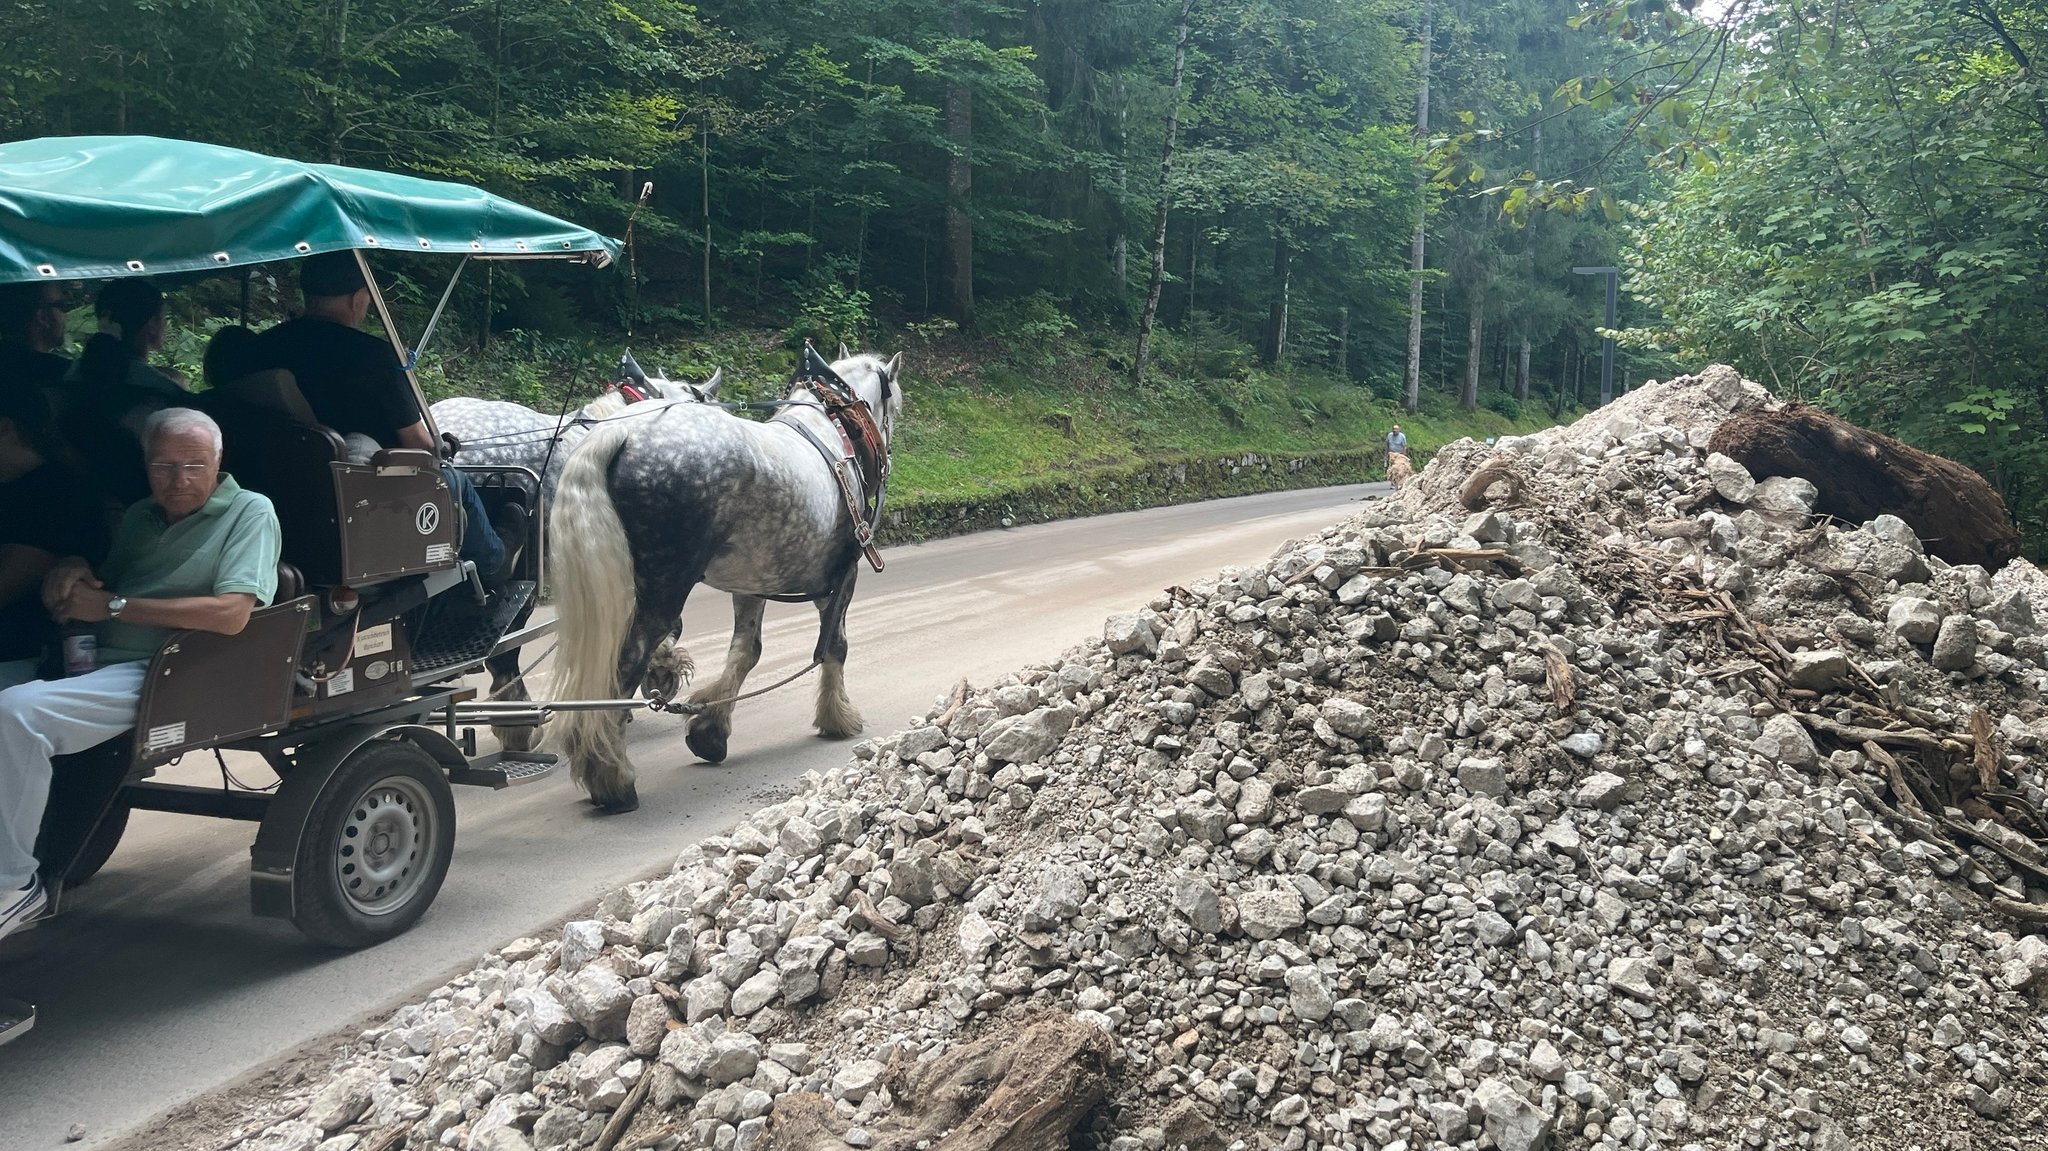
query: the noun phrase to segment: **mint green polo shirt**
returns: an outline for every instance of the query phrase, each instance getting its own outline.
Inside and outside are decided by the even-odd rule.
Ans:
[[[252,594],[263,605],[275,595],[282,531],[269,498],[240,488],[234,479],[223,472],[218,487],[203,506],[175,524],[167,523],[163,509],[152,496],[130,506],[117,527],[109,554],[98,573],[107,589],[132,599],[198,597],[236,593]],[[99,666],[152,658],[169,636],[172,629],[142,626],[119,620],[107,620],[96,625]]]

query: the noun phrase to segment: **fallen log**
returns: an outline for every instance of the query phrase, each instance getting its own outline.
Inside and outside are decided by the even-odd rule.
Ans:
[[[874,1151],[1034,1151],[1068,1147],[1072,1132],[1107,1095],[1119,1054],[1103,1030],[1070,1017],[1045,1017],[1026,1026],[1004,1028],[925,1062],[898,1061],[883,1079],[893,1108],[865,1124]],[[762,1151],[845,1151],[847,1122],[828,1099],[815,1093],[794,1093],[776,1102]]]
[[[1999,494],[1973,469],[1860,427],[1806,404],[1791,404],[1775,411],[1756,409],[1735,414],[1715,431],[1708,447],[1741,463],[1756,477],[1783,476],[1805,478],[1818,489],[1815,512],[1860,524],[1883,514],[1896,515],[1914,529],[1930,552],[1954,564],[1978,564],[1995,571],[2020,553],[2020,537]]]

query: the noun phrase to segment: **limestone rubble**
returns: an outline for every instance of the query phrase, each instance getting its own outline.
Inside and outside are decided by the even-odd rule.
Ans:
[[[1637,390],[1566,429],[1443,450],[1404,492],[1255,566],[1163,594],[1062,659],[965,692],[730,832],[687,849],[670,875],[611,895],[557,938],[519,940],[337,1051],[331,1075],[259,1104],[237,1134],[248,1149],[447,1146],[492,1151],[592,1146],[619,1107],[639,1107],[619,1147],[767,1148],[776,1110],[814,1092],[847,1146],[887,1145],[897,1066],[1054,1012],[1103,1029],[1122,1061],[1076,1145],[1124,1151],[1194,1148],[2022,1148],[2042,1145],[2048,853],[2042,851],[2048,645],[2034,609],[2048,582],[2023,560],[1994,575],[1931,558],[1904,523],[1814,524],[1811,484],[1749,474],[1703,449],[1720,419],[1770,398],[1723,367]],[[1515,472],[1519,502],[1466,508],[1466,479],[1489,461]]]

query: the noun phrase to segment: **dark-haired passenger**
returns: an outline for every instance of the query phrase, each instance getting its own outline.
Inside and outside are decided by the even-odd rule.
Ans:
[[[64,439],[89,464],[110,495],[124,505],[147,496],[150,487],[142,463],[141,430],[152,413],[186,402],[187,394],[177,380],[151,366],[148,358],[164,346],[167,330],[162,293],[150,279],[134,278],[110,281],[100,290],[94,306],[101,330],[87,341],[77,362],[69,370],[58,424]]]

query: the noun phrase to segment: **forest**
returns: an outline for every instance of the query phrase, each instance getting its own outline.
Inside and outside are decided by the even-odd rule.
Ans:
[[[441,352],[532,388],[578,339],[636,339],[790,347],[805,338],[917,346],[932,360],[988,354],[1048,386],[1092,390],[1104,404],[1177,396],[1254,424],[1278,408],[1312,420],[1352,392],[1389,410],[1555,414],[1598,401],[1602,336],[1619,339],[1616,387],[1725,360],[1767,385],[1972,464],[1995,482],[2029,529],[2048,519],[2043,473],[2043,182],[2048,173],[2048,96],[2031,60],[2048,39],[2048,6],[2004,0],[1627,0],[1609,4],[1543,0],[572,0],[7,0],[0,8],[13,58],[0,80],[0,137],[142,132],[473,182],[632,240],[625,274],[600,278],[500,269],[463,283]],[[1619,267],[1621,318],[1603,328],[1604,278],[1573,269]]]

